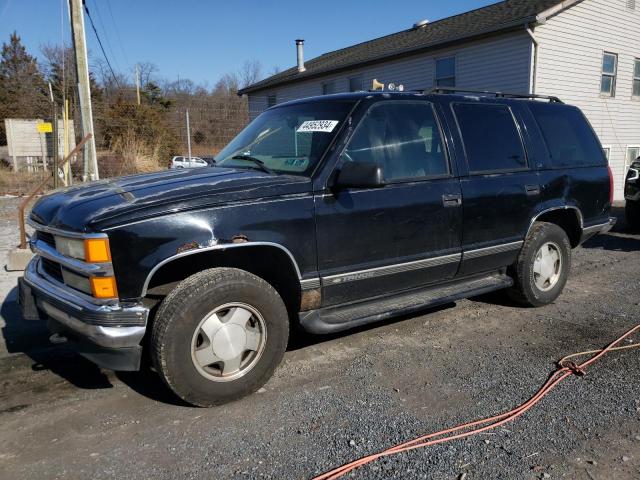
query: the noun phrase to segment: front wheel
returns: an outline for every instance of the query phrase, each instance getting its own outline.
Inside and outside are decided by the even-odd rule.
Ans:
[[[524,306],[538,307],[550,304],[557,299],[562,292],[567,281],[571,265],[571,246],[566,232],[559,226],[551,223],[537,222],[532,227],[516,263],[510,270],[515,284],[509,291],[511,298]]]
[[[279,295],[267,282],[245,271],[228,268],[215,268],[198,273],[181,282],[164,300],[158,311],[151,338],[152,362],[166,384],[183,400],[193,405],[209,407],[238,399],[257,390],[269,379],[281,360],[287,345],[289,328],[287,311]]]

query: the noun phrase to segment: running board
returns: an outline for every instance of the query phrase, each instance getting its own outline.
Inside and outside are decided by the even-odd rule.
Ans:
[[[303,329],[313,334],[326,334],[346,330],[359,326],[422,310],[426,308],[449,303],[465,298],[472,297],[512,286],[514,281],[507,275],[496,273],[491,275],[455,281],[422,289],[407,291],[396,294],[344,306],[330,307],[323,309],[300,313],[300,323]]]

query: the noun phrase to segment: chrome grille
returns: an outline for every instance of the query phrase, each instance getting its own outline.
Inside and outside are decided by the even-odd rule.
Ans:
[[[42,231],[37,231],[36,236],[37,239],[42,241],[54,248],[55,248],[55,240],[52,234]]]
[[[41,259],[43,271],[59,282],[64,283],[64,280],[62,274],[62,269],[60,264],[44,257]]]

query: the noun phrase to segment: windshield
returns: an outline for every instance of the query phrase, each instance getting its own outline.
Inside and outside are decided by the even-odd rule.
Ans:
[[[310,102],[310,103],[279,107],[265,111],[254,120],[227,145],[216,157],[216,166],[261,169],[275,173],[306,175],[310,174],[338,131],[355,102]]]

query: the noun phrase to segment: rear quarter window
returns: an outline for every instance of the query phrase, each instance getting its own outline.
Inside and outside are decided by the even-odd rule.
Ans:
[[[607,164],[605,154],[592,128],[580,110],[574,107],[563,105],[538,103],[532,102],[529,107],[539,127],[547,148],[551,161],[552,166],[558,168],[596,166],[602,166]]]

